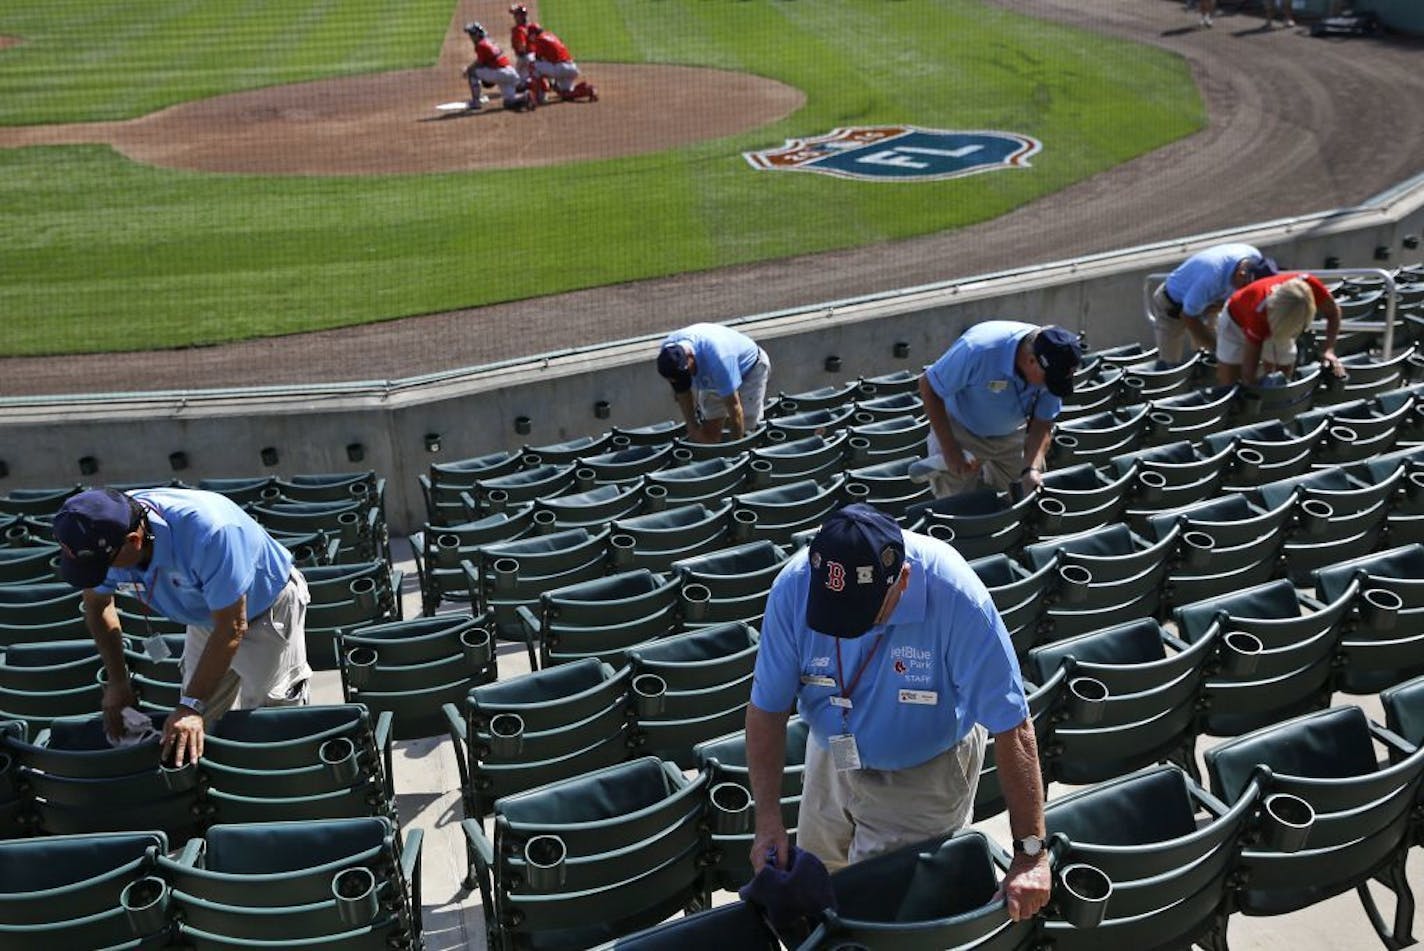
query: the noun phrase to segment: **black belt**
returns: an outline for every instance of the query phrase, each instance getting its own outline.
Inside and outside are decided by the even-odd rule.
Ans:
[[[1165,300],[1170,306],[1169,318],[1178,319],[1182,316],[1182,303],[1174,299],[1167,291],[1164,284],[1162,288],[1162,295]]]

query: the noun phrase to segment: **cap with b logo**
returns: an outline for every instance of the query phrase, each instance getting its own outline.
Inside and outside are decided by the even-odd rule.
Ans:
[[[867,504],[853,504],[840,509],[827,518],[809,548],[810,581],[806,609],[806,625],[814,631],[837,638],[858,638],[872,628],[888,591],[900,575],[905,555],[903,533],[895,521]]]

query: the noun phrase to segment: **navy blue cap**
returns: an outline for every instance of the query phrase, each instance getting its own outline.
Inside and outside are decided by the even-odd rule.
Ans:
[[[95,588],[102,582],[134,522],[134,506],[129,497],[116,489],[89,489],[68,498],[53,519],[53,535],[61,547],[61,575],[66,582],[78,588]]]
[[[1074,381],[1074,372],[1082,363],[1082,345],[1078,336],[1059,326],[1046,326],[1039,332],[1034,341],[1034,356],[1045,373],[1045,385],[1049,392],[1061,399],[1072,396]]]
[[[1279,273],[1279,269],[1275,260],[1269,257],[1262,257],[1254,260],[1251,264],[1249,270],[1250,282],[1273,276]]]
[[[832,637],[851,638],[860,637],[873,627],[888,591],[900,575],[905,555],[903,533],[895,521],[867,504],[854,504],[842,508],[828,517],[809,547],[810,580],[806,608],[806,624],[812,630]]]
[[[684,392],[692,388],[692,379],[688,364],[689,356],[685,347],[680,343],[675,341],[664,344],[659,353],[657,360],[657,368],[660,375],[669,380],[675,392]]]

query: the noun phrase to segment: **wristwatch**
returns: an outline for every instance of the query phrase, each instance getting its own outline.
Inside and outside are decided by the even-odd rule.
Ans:
[[[1030,835],[1021,839],[1015,839],[1013,842],[1014,851],[1031,857],[1036,856],[1042,852],[1044,847],[1044,840],[1040,837],[1036,835]]]
[[[201,716],[205,714],[206,710],[206,702],[189,696],[180,696],[178,706],[186,707],[192,710]]]

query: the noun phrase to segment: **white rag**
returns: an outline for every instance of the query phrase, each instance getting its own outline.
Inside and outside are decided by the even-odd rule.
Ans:
[[[154,728],[150,717],[132,707],[125,707],[121,712],[123,732],[120,736],[105,735],[111,746],[121,748],[139,744],[160,736],[161,732]]]

